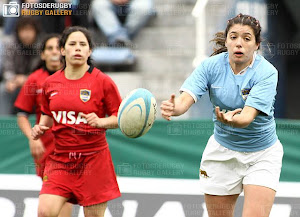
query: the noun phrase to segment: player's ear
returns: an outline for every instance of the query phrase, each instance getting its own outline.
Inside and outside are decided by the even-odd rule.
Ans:
[[[225,40],[225,46],[227,49],[227,37]]]
[[[89,58],[91,56],[92,52],[91,48],[89,51]]]
[[[64,56],[65,56],[65,49],[63,48],[61,48],[61,55]]]
[[[256,43],[256,51],[259,49],[260,45],[260,43]]]

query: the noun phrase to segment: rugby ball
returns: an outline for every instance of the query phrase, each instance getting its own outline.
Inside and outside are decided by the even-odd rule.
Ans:
[[[141,136],[145,134],[149,131],[153,124],[156,118],[157,108],[157,104],[155,99],[152,93],[146,89],[142,88],[138,88],[133,90],[123,99],[118,111],[118,124],[120,129],[125,136],[132,138],[136,138]]]

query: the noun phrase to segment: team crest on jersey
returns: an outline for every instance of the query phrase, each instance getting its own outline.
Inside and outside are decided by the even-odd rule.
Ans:
[[[251,89],[249,88],[245,88],[241,90],[242,96],[243,99],[246,100],[249,94]]]
[[[81,89],[80,92],[80,99],[84,102],[86,102],[90,100],[91,94],[91,90],[83,89]]]

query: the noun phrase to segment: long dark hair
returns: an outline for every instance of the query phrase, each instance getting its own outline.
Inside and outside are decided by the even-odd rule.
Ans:
[[[88,42],[89,46],[91,50],[94,48],[94,44],[90,33],[86,28],[79,26],[73,26],[66,28],[63,32],[59,43],[60,47],[60,48],[64,48],[67,40],[70,34],[74,32],[82,32],[85,36]],[[92,65],[92,60],[90,56],[87,61],[88,66],[89,65]],[[64,62],[65,65],[65,57],[62,57]]]
[[[261,26],[258,20],[255,18],[249,15],[244,15],[241,13],[235,17],[228,20],[227,25],[225,32],[218,32],[215,34],[215,38],[211,40],[211,41],[215,43],[215,45],[214,52],[210,55],[213,56],[223,52],[227,52],[227,48],[225,45],[226,38],[230,28],[235,24],[247,25],[251,27],[254,33],[256,42],[257,44],[261,42],[262,41],[261,34]]]
[[[44,37],[41,44],[40,54],[41,56],[41,53],[45,51],[46,45],[48,41],[49,40],[53,38],[57,38],[58,40],[60,39],[60,35],[58,34],[54,34],[54,33],[52,34],[48,34],[45,36]],[[34,70],[34,71],[38,69],[44,67],[42,68],[46,69],[46,62],[40,58],[39,64],[38,65]]]

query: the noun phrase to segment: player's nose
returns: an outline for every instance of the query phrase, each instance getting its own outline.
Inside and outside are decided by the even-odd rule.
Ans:
[[[241,37],[238,37],[236,40],[236,45],[237,47],[241,47],[242,45],[242,41]]]

